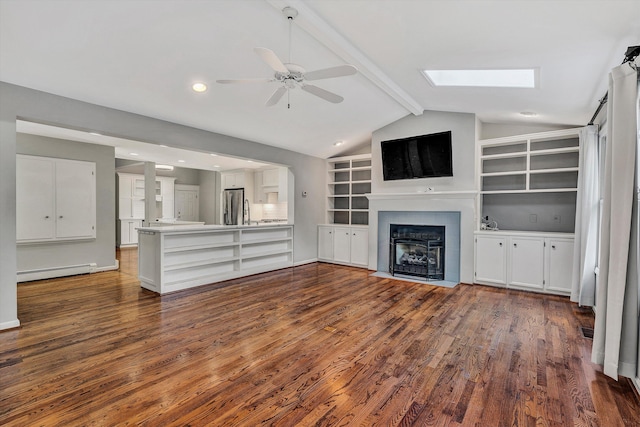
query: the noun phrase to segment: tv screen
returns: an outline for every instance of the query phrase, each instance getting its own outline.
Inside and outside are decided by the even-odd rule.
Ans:
[[[382,141],[381,146],[383,173],[384,180],[395,180],[453,176],[452,159],[451,131],[437,133],[395,140]]]

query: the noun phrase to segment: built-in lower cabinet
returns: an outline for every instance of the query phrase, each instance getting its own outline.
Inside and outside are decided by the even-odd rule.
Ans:
[[[136,219],[130,220],[119,220],[118,225],[117,236],[118,238],[117,247],[136,246],[138,243],[138,235],[137,228],[140,228],[142,225],[142,220]]]
[[[321,261],[365,267],[368,265],[368,227],[325,225],[320,225],[318,228],[318,259]]]
[[[523,232],[493,231],[477,232],[475,236],[475,283],[541,292],[566,295],[571,293],[571,281],[573,254],[573,235],[571,234]]]

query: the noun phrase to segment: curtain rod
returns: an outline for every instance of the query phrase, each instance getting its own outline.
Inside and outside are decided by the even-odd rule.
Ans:
[[[621,64],[634,61],[640,54],[640,46],[630,46],[625,53],[625,57]],[[600,112],[603,106],[607,103],[608,97],[608,90],[603,97],[599,100],[599,104],[596,110],[588,124],[589,125],[593,125],[596,118]]]

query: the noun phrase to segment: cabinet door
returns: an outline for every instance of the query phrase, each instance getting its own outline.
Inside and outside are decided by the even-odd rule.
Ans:
[[[546,267],[546,282],[545,289],[556,292],[570,294],[572,286],[573,255],[574,243],[574,239],[557,239],[548,239],[546,245],[547,260]]]
[[[333,227],[319,226],[318,229],[318,259],[325,260],[333,260],[333,254],[334,234]]]
[[[126,198],[120,197],[118,201],[118,219],[128,219],[133,218],[133,207],[132,203],[133,199],[131,198]]]
[[[509,271],[509,287],[520,287],[536,289],[542,289],[544,285],[544,238],[511,237],[509,251],[510,258]]]
[[[132,192],[133,197],[137,197],[144,198],[145,196],[145,181],[144,176],[134,176],[136,177],[132,177]]]
[[[46,240],[55,238],[55,216],[54,205],[55,183],[55,163],[51,160],[27,156],[18,155],[16,159],[16,213],[17,241],[40,240]]]
[[[278,186],[279,184],[279,169],[267,169],[263,171],[263,185],[268,186]]]
[[[133,197],[133,177],[126,175],[118,175],[118,198],[129,198]]]
[[[351,253],[350,247],[351,235],[349,227],[334,227],[334,243],[333,250],[334,260],[339,262],[350,263],[351,259],[350,257]]]
[[[95,164],[88,162],[81,162],[66,161],[57,163],[56,172],[56,238],[70,238],[95,237],[96,213],[95,209],[96,203]]]
[[[263,189],[263,171],[256,171],[254,174],[254,203],[261,204],[267,203],[266,194]]]
[[[506,238],[498,236],[476,236],[475,281],[501,285],[506,285]]]
[[[368,230],[364,229],[357,229],[351,228],[350,255],[350,260],[352,264],[367,266],[368,264]]]

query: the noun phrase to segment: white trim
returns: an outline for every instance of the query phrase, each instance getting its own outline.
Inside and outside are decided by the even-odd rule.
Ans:
[[[95,264],[92,265],[94,266],[91,270],[90,273],[95,273],[109,271],[118,270],[119,268],[119,260],[115,259],[113,265],[111,265],[100,267],[96,267],[95,268]]]
[[[419,199],[472,199],[477,196],[478,192],[474,190],[475,191],[438,191],[426,192],[404,193],[369,193],[364,195],[370,200],[396,200]]]
[[[313,259],[309,259],[296,262],[293,265],[293,267],[314,263],[319,261],[318,258],[311,258]]]
[[[96,263],[85,264],[66,266],[61,266],[38,269],[18,271],[17,274],[17,281],[18,283],[22,282],[45,279],[68,276],[91,273],[96,267]]]
[[[17,319],[14,320],[0,323],[0,330],[4,330],[16,328],[20,327],[20,321]]]

